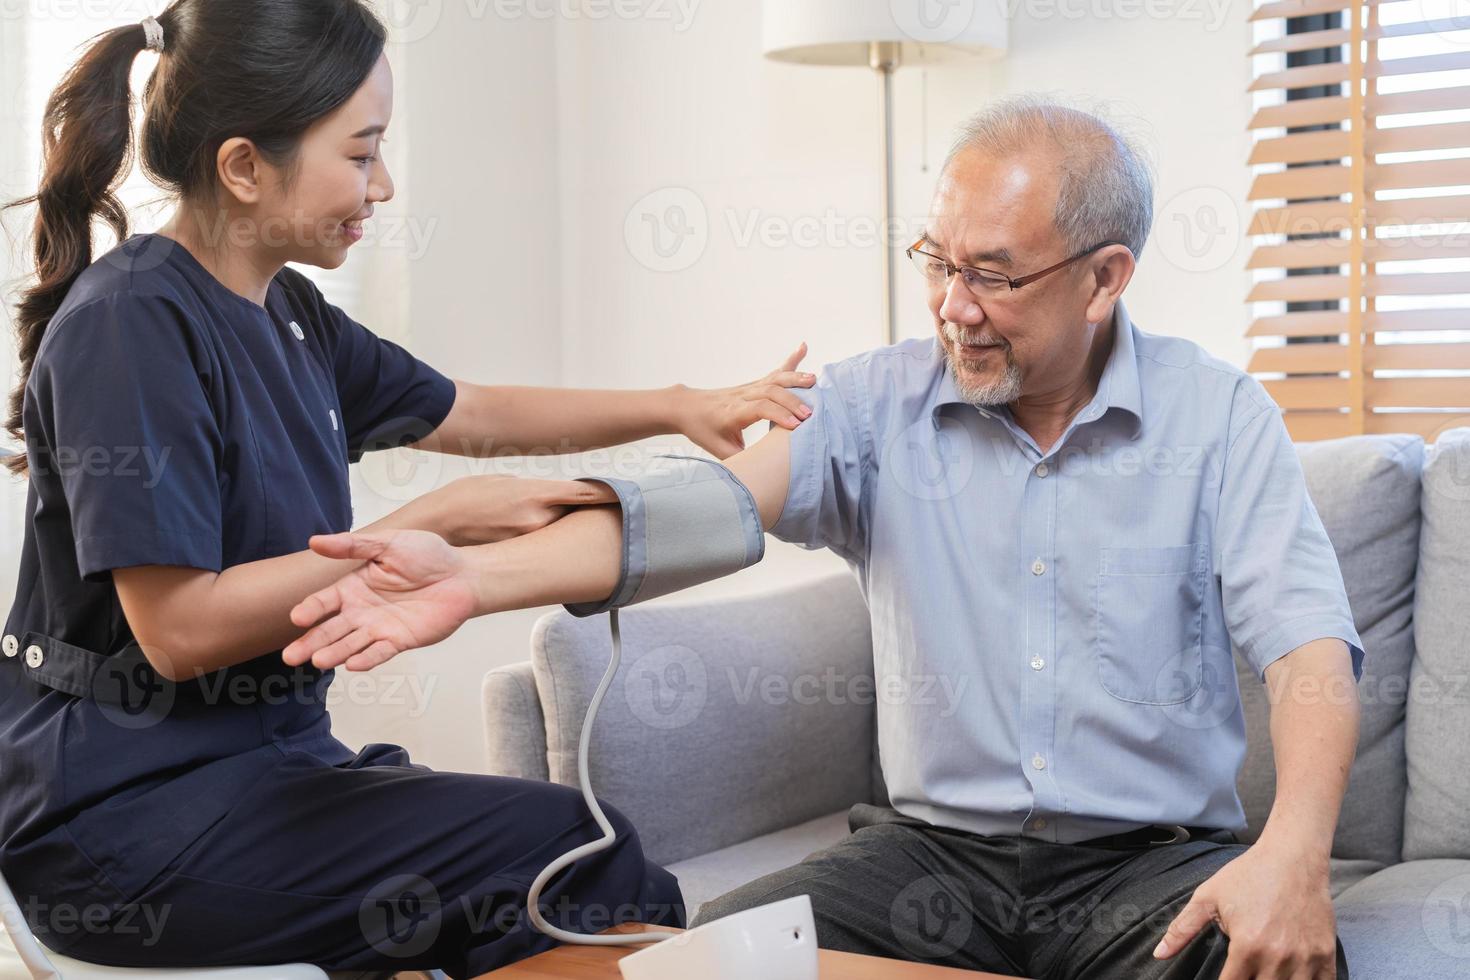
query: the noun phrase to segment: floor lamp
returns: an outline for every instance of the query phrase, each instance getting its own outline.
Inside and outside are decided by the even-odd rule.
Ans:
[[[763,0],[763,51],[769,59],[793,63],[834,66],[868,66],[878,74],[880,123],[882,143],[881,194],[883,201],[883,246],[884,338],[889,345],[897,341],[894,271],[896,250],[889,238],[894,216],[891,74],[901,65],[929,64],[961,57],[1003,54],[1006,48],[1006,22],[1002,0]]]

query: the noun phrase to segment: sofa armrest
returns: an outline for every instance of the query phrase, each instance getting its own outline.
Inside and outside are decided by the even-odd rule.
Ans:
[[[754,596],[699,602],[657,602],[622,610],[623,661],[599,712],[588,766],[596,793],[635,823],[648,858],[665,865],[811,819],[871,798],[875,703],[869,616],[855,580],[845,573]],[[587,706],[612,653],[607,616],[579,619],[559,611],[539,620],[532,636],[532,665],[544,715],[549,779],[576,785],[578,737]]]
[[[527,661],[493,669],[486,674],[482,686],[482,698],[486,728],[487,770],[488,774],[549,781],[545,723],[531,663]]]

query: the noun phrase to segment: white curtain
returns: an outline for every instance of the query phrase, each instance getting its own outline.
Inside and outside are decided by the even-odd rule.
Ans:
[[[27,111],[25,49],[29,23],[24,18],[7,17],[0,21],[0,203],[33,193],[34,165],[30,139],[26,138],[27,126],[38,129]],[[6,314],[0,324],[6,335],[0,346],[0,409],[8,414],[8,395],[14,380],[16,358],[13,337],[13,295],[23,271],[25,240],[33,210],[17,208],[3,213],[3,227],[0,231],[0,290]],[[24,528],[25,482],[0,471],[0,598],[6,614],[15,589],[19,553]],[[0,432],[0,447],[10,448],[13,442],[7,433]]]

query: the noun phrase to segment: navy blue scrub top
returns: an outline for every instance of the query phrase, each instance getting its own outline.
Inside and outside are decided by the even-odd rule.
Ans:
[[[353,525],[347,466],[367,450],[409,443],[438,427],[453,405],[454,382],[329,304],[310,280],[289,266],[272,278],[263,308],[230,290],[171,238],[146,233],[130,237],[82,271],[44,333],[24,395],[24,426],[30,473],[18,590],[6,623],[0,672],[0,860],[12,876],[55,883],[59,892],[134,891],[228,810],[261,774],[291,752],[339,766],[355,754],[331,735],[325,699],[332,673],[284,666],[277,651],[179,687],[163,711],[139,715],[38,682],[27,651],[34,635],[113,658],[135,645],[111,580],[111,569],[139,565],[188,566],[212,571],[304,550],[310,534],[346,531]]]

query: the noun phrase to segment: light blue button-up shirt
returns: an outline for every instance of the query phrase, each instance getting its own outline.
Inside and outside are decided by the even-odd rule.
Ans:
[[[809,548],[828,547],[851,563],[867,600],[873,630],[880,760],[892,803],[902,813],[961,830],[1072,842],[1158,823],[1242,829],[1246,823],[1234,783],[1247,746],[1233,657],[1237,650],[1257,673],[1303,643],[1330,636],[1348,642],[1357,677],[1363,655],[1338,566],[1278,409],[1258,382],[1188,341],[1138,332],[1120,302],[1115,306],[1114,343],[1094,397],[1045,454],[1003,407],[981,409],[960,401],[938,340],[911,340],[826,366],[815,388],[797,391],[814,413],[792,433],[790,488],[773,535]]]

